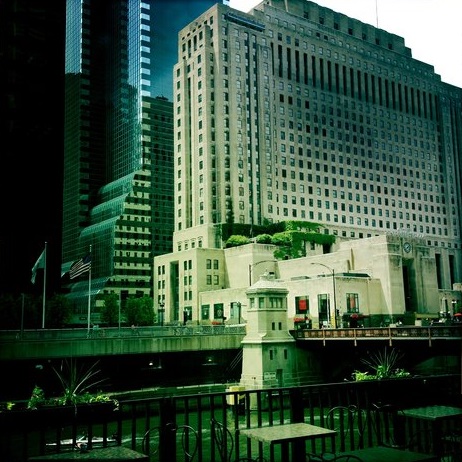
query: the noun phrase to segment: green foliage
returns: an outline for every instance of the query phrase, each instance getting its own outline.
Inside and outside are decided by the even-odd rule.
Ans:
[[[6,402],[0,403],[0,413],[6,411],[12,411],[16,404],[15,402],[8,401],[10,402]]]
[[[62,361],[61,368],[52,367],[58,378],[62,386],[63,391],[61,395],[56,398],[46,398],[44,390],[37,386],[35,386],[26,408],[33,410],[43,406],[59,406],[74,405],[86,403],[92,403],[113,402],[118,408],[118,402],[107,395],[100,392],[93,394],[89,391],[102,383],[106,379],[98,379],[96,375],[100,374],[100,370],[96,368],[99,362],[98,361],[87,368],[82,367],[78,369],[76,361],[72,360],[68,361]]]
[[[369,375],[369,373],[368,372],[364,372],[356,371],[352,374],[353,380],[358,381],[370,380],[374,380],[377,378],[373,375]]]
[[[250,239],[248,237],[240,235],[233,235],[228,238],[228,239],[225,244],[226,249],[227,248],[239,246],[250,243]]]
[[[22,327],[25,329],[36,329],[41,328],[43,312],[43,297],[34,295],[27,294],[16,296],[9,294],[4,294],[0,296],[0,310],[2,322],[2,329],[19,329]],[[72,304],[63,294],[54,294],[46,300],[45,321],[46,328],[59,328],[63,327],[70,321],[72,314]]]
[[[101,308],[101,321],[107,323],[108,326],[116,326],[119,321],[119,299],[118,295],[114,293],[104,294],[102,297],[103,301],[103,305]]]
[[[150,326],[154,325],[155,321],[155,317],[153,299],[148,296],[142,296],[144,297],[136,298],[132,297],[127,299],[126,307],[124,311],[126,320],[128,325],[143,326]]]
[[[355,371],[352,378],[356,381],[364,380],[383,379],[396,378],[409,377],[411,374],[403,369],[397,367],[398,363],[402,356],[396,349],[390,349],[384,348],[383,352],[380,352],[370,355],[370,357],[361,359],[361,362],[370,368],[373,373],[369,375],[368,372],[363,372]]]
[[[261,235],[257,235],[255,239],[255,242],[261,244],[271,244],[272,242],[272,236],[269,234],[259,234]]]
[[[96,369],[98,362],[96,362],[87,369],[82,368],[78,369],[76,361],[72,359],[63,361],[60,368],[52,367],[62,385],[63,391],[63,404],[73,404],[76,397],[80,394],[88,392],[89,389],[96,386],[104,381],[104,379],[96,379],[96,377],[101,371]]]
[[[35,386],[30,397],[27,405],[27,409],[37,409],[42,406],[47,404],[47,400],[46,400],[44,391],[41,387]]]
[[[64,295],[60,294],[55,294],[48,302],[46,308],[46,328],[62,328],[66,326],[71,320],[72,316],[72,304],[70,300]]]
[[[284,231],[284,232],[275,233],[272,237],[271,242],[272,244],[280,246],[291,246],[292,241],[292,237],[290,232],[288,232]]]
[[[230,223],[221,225],[221,234],[227,248],[247,244],[254,235],[256,243],[270,243],[279,247],[274,253],[276,259],[298,258],[306,256],[306,243],[309,242],[325,246],[331,246],[335,241],[335,236],[320,233],[321,224],[303,221],[286,221],[277,223],[268,223],[264,226],[248,225]]]
[[[335,242],[335,236],[309,232],[291,226],[290,228],[294,228],[282,232],[276,233],[272,236],[272,244],[277,245],[279,248],[274,253],[275,258],[279,259],[298,258],[306,256],[306,242],[313,242],[322,245],[330,245]]]
[[[270,223],[265,218],[262,225],[234,223],[223,223],[218,225],[222,240],[225,242],[233,235],[240,235],[252,238],[262,234],[267,234],[272,235],[279,232],[294,230],[304,230],[307,232],[318,233],[322,225],[316,223],[304,221],[286,221],[274,223]]]
[[[301,231],[317,233],[319,232],[319,228],[323,226],[319,224],[311,222],[303,221],[298,221],[290,220],[292,221],[287,221],[283,222],[285,231]]]
[[[36,329],[41,328],[43,309],[42,296],[33,296],[26,294],[17,296],[10,294],[4,294],[0,296],[0,308],[2,323],[2,329],[20,329],[22,326],[25,329]],[[23,324],[21,327],[21,321]]]

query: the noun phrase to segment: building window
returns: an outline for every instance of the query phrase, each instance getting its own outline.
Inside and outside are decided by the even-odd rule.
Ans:
[[[222,303],[218,303],[220,304],[214,304],[214,319],[223,321],[225,319],[224,316],[224,308]]]
[[[201,320],[208,320],[210,315],[210,305],[202,305],[201,308]]]
[[[318,313],[319,321],[320,325],[328,325],[330,321],[330,315],[331,317],[330,308],[330,304],[329,295],[327,294],[319,294],[318,297]]]
[[[347,293],[346,296],[346,300],[347,312],[350,313],[358,313],[359,311],[359,298],[357,293]]]
[[[309,313],[309,297],[307,296],[298,296],[300,297],[295,297],[295,313],[298,314],[308,315]]]

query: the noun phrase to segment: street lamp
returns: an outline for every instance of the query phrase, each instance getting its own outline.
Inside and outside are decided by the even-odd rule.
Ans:
[[[164,305],[165,307],[164,303],[161,302],[159,303],[158,314],[160,326],[163,326],[164,322],[164,316],[165,310]]]
[[[253,268],[261,263],[269,263],[267,262],[275,263],[278,261],[276,260],[262,260],[252,264],[249,264],[248,272],[249,278],[249,285],[252,285],[252,272]]]
[[[442,318],[443,319],[447,317],[448,307],[447,301],[446,297],[443,297],[441,301],[442,303],[440,314],[440,318]]]
[[[240,324],[241,316],[241,309],[242,305],[241,302],[237,302],[238,314],[238,324]]]
[[[313,265],[319,265],[324,267],[330,271],[332,276],[333,290],[333,301],[334,315],[332,318],[332,314],[330,311],[330,304],[329,302],[328,319],[329,317],[328,322],[333,321],[333,327],[337,329],[337,320],[336,299],[336,293],[335,274],[335,270],[332,268],[322,263],[314,262],[310,263]]]
[[[187,309],[185,308],[184,307],[183,314],[183,324],[185,327],[189,318],[189,313]]]

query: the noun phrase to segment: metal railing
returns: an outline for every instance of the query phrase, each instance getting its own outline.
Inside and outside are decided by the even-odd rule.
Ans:
[[[392,345],[393,340],[428,340],[431,345],[432,340],[443,339],[462,339],[462,324],[448,325],[388,327],[349,328],[325,329],[300,329],[291,332],[296,339],[304,339],[309,340],[320,339],[324,341],[329,340],[352,340],[355,344],[359,341],[364,340],[388,340],[389,345]]]
[[[30,457],[47,453],[69,450],[65,442],[75,443],[84,434],[90,449],[98,444],[104,446],[112,444],[115,436],[116,443],[141,452],[143,437],[150,428],[166,428],[179,425],[192,426],[200,437],[194,462],[206,462],[218,460],[217,448],[211,438],[210,423],[212,418],[221,422],[230,429],[235,438],[233,460],[246,456],[268,456],[266,447],[239,435],[239,429],[304,421],[315,425],[326,426],[325,415],[331,407],[339,405],[354,405],[370,416],[373,402],[392,402],[402,407],[409,407],[436,404],[461,405],[460,375],[443,375],[389,380],[375,380],[253,390],[225,391],[208,393],[174,394],[164,393],[141,399],[121,399],[117,411],[112,403],[34,410],[0,412],[0,460],[12,462],[26,462]],[[180,451],[181,444],[168,435],[159,441],[159,460],[171,462],[184,459],[175,451]],[[371,446],[377,443],[371,418],[367,417],[363,438],[364,446]],[[316,453],[329,451],[329,442],[314,441],[307,444],[307,450]]]
[[[0,330],[0,343],[21,340],[44,340],[51,341],[56,340],[94,338],[114,338],[123,337],[128,338],[136,336],[147,337],[166,337],[200,335],[239,335],[244,336],[246,332],[246,324],[200,325],[189,324],[191,325],[176,325],[154,326],[126,327],[119,328],[115,327],[91,328],[90,332],[85,328],[55,329]],[[381,327],[345,328],[299,329],[289,331],[297,339],[354,339],[395,338],[407,338],[411,339],[422,338],[430,339],[445,338],[462,338],[462,323],[448,325]]]
[[[245,324],[203,325],[186,324],[188,325],[177,324],[179,325],[149,326],[121,327],[94,327],[89,330],[86,328],[42,329],[8,330],[0,330],[0,342],[5,342],[21,340],[45,340],[49,341],[58,340],[94,338],[116,338],[121,337],[128,338],[136,336],[149,337],[166,337],[179,336],[202,335],[245,335]]]

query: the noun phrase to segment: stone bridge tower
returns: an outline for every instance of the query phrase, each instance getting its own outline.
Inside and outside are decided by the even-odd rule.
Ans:
[[[247,389],[276,387],[300,385],[302,380],[308,376],[306,354],[298,350],[295,340],[288,330],[287,299],[288,290],[283,283],[275,280],[274,275],[265,272],[258,281],[247,290],[246,294],[248,299],[247,320],[247,331],[242,343],[243,352],[242,371],[240,385]]]

